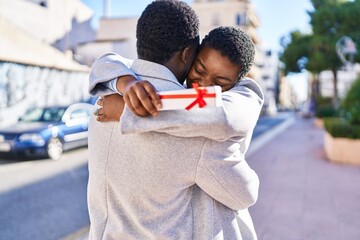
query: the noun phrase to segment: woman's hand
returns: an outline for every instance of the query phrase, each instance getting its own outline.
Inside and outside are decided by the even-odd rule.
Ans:
[[[118,94],[111,94],[113,95],[108,95],[98,99],[96,103],[96,104],[100,106],[94,113],[97,117],[97,121],[102,122],[108,122],[115,121],[119,122],[120,120],[121,115],[123,111],[125,104],[123,97]]]
[[[137,81],[134,77],[130,76],[123,76],[118,78],[117,87],[118,91],[122,93],[125,102],[129,109],[136,115],[144,117],[149,115],[156,116],[158,113],[158,109],[161,108],[161,100],[152,84],[147,81]]]

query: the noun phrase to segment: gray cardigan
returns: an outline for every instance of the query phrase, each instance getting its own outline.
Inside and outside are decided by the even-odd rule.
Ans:
[[[125,107],[120,123],[98,123],[92,118],[89,130],[89,182],[88,193],[91,228],[90,239],[257,239],[247,208],[256,202],[259,182],[257,175],[247,164],[244,157],[263,102],[262,92],[256,83],[249,79],[241,82],[233,89],[223,94],[223,108],[196,109],[189,111],[182,110],[161,112],[157,117],[144,118],[136,117]],[[138,78],[148,80],[160,91],[182,89],[173,74],[163,66],[141,60],[135,60],[132,67]],[[90,79],[91,92],[96,94],[96,89],[100,89],[102,94],[109,92],[106,86],[97,84],[125,74],[131,74],[125,66],[120,64],[115,54],[108,54],[96,61],[92,68]]]

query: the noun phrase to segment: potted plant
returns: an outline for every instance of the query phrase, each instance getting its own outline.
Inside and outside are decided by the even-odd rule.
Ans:
[[[324,126],[323,119],[325,118],[334,117],[338,116],[338,111],[333,107],[331,98],[325,97],[319,97],[316,101],[316,105],[315,118],[314,122],[317,127],[323,128]]]
[[[354,82],[349,91],[341,103],[340,108],[340,117],[324,118],[324,125],[325,129],[324,144],[326,154],[329,160],[334,162],[360,165],[360,78]]]

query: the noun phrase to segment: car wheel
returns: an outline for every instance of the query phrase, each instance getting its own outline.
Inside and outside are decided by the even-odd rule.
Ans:
[[[63,152],[63,145],[60,139],[58,138],[54,138],[50,139],[50,140],[48,144],[47,151],[48,156],[52,159],[55,160],[61,159],[60,158]]]

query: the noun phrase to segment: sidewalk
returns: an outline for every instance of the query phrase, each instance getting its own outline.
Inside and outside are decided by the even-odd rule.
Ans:
[[[315,127],[312,119],[303,119],[299,117],[287,120],[267,133],[253,141],[252,146],[249,150],[247,160],[249,164],[257,173],[260,179],[260,190],[258,202],[250,210],[258,236],[258,240],[360,240],[360,167],[340,165],[329,163],[326,159],[323,147],[323,130]],[[62,240],[87,240],[88,226]]]
[[[352,240],[360,240],[360,167],[340,165],[329,163],[326,159],[323,147],[323,137],[324,131],[315,127],[312,119],[303,119],[297,116],[294,122],[276,136],[265,143],[247,158],[248,164],[258,173],[260,180],[260,189],[258,202],[250,209],[259,240],[337,240],[341,239]]]

